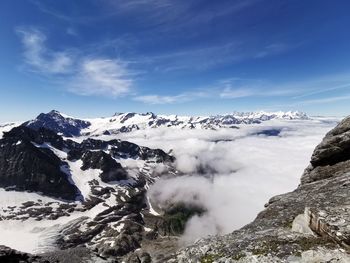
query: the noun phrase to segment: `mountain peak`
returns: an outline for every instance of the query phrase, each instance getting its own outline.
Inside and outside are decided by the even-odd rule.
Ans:
[[[41,128],[45,128],[68,137],[80,135],[80,130],[88,127],[92,124],[90,122],[70,117],[56,110],[52,110],[47,113],[42,113],[37,116],[34,120],[28,121],[22,124],[23,125],[33,129],[37,130]]]
[[[61,115],[61,113],[57,110],[54,109],[52,110],[46,114],[52,115],[57,114]]]

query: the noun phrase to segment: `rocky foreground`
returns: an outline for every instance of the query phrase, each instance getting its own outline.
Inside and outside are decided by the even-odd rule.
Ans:
[[[350,117],[348,117],[326,135],[321,144],[317,146],[312,156],[310,165],[306,169],[301,179],[301,183],[297,189],[292,192],[273,197],[269,200],[264,211],[260,212],[255,220],[241,229],[224,236],[216,236],[201,240],[191,246],[178,251],[176,255],[170,257],[167,262],[226,262],[279,262],[350,262],[350,130]]]

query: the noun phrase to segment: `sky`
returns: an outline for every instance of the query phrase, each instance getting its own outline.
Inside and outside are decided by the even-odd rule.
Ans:
[[[296,1],[222,0],[218,1],[202,0],[83,0],[1,0],[0,7],[0,122],[27,120],[40,113],[55,109],[71,115],[82,117],[109,116],[116,112],[151,112],[167,114],[206,115],[229,113],[235,111],[256,111],[299,110],[311,115],[343,116],[349,114],[350,90],[350,17],[348,13],[350,2],[346,0],[329,1],[323,0]]]

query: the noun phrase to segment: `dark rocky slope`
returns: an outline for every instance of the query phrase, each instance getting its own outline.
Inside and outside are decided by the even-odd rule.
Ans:
[[[158,162],[172,162],[173,158],[161,150],[144,147],[125,141],[116,140],[104,141],[90,139],[84,140],[81,144],[70,140],[65,140],[54,132],[45,128],[34,130],[25,126],[19,126],[6,133],[0,141],[0,186],[12,190],[41,192],[45,195],[68,200],[75,200],[79,195],[79,190],[70,180],[70,175],[63,171],[63,167],[67,165],[65,161],[56,156],[52,149],[56,149],[67,152],[68,160],[76,160],[81,159],[83,162],[81,169],[85,170],[90,168],[103,170],[100,177],[103,182],[109,182],[123,180],[127,179],[127,173],[123,167],[112,157],[119,158],[125,157],[146,160],[152,159]],[[103,152],[108,148],[110,149],[110,153]]]
[[[68,175],[61,171],[61,167],[64,163],[49,149],[40,147],[36,147],[33,143],[43,143],[44,140],[48,140],[54,143],[62,143],[57,136],[50,131],[41,129],[37,132],[25,127],[18,127],[4,134],[4,138],[0,140],[0,186],[9,188],[13,190],[24,190],[40,192],[46,195],[70,200],[74,200],[79,193],[75,185],[71,184],[69,180]]]
[[[169,257],[168,262],[306,262],[350,262],[350,198],[350,116],[341,122],[338,126],[328,133],[322,142],[315,150],[311,159],[311,163],[302,176],[300,185],[295,191],[270,198],[265,210],[260,213],[254,221],[241,229],[224,236],[216,236],[201,240],[191,246],[181,250],[174,256]]]

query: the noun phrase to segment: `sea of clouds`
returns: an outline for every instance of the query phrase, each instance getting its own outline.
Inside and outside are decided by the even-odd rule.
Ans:
[[[191,205],[198,205],[205,208],[206,212],[199,216],[194,216],[188,221],[184,234],[180,240],[184,243],[192,242],[199,238],[209,235],[228,233],[243,226],[253,220],[264,205],[272,196],[290,191],[296,188],[299,183],[301,174],[308,164],[312,153],[316,145],[320,143],[325,134],[337,124],[337,119],[323,119],[319,119],[291,121],[274,120],[255,125],[239,125],[240,129],[202,130],[184,130],[168,128],[162,128],[136,131],[125,135],[125,139],[142,145],[169,151],[176,157],[176,168],[184,174],[184,176],[174,177],[163,177],[152,186],[149,192],[152,202],[160,207],[170,202],[181,202]],[[277,136],[264,135],[271,131],[280,131]]]

